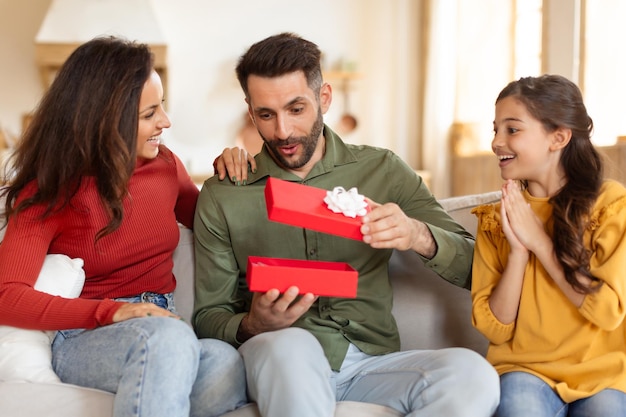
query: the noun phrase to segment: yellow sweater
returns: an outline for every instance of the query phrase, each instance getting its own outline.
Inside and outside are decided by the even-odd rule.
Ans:
[[[590,266],[592,275],[604,282],[599,291],[586,296],[580,308],[576,307],[567,299],[532,253],[526,268],[517,320],[507,326],[496,319],[489,307],[489,298],[505,267],[510,247],[500,227],[500,203],[478,207],[473,211],[479,220],[473,265],[472,297],[473,303],[472,323],[490,341],[487,358],[500,374],[515,371],[524,371],[538,376],[555,389],[566,403],[590,396],[606,388],[611,388],[626,392],[626,324],[624,318],[626,314],[626,188],[614,181],[606,181],[593,208],[590,226],[584,236],[586,246],[592,250]],[[525,197],[550,234],[552,227],[550,221],[552,210],[547,198],[534,198],[525,191]]]

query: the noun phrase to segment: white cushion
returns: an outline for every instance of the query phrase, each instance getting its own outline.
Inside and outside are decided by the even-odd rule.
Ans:
[[[342,401],[337,403],[335,411],[334,417],[402,417],[401,413],[391,408],[384,406],[375,404],[351,401]],[[223,417],[262,417],[256,405],[252,403],[233,411],[225,414]]]
[[[8,326],[0,326],[0,381],[51,382],[61,382],[51,366],[51,337],[56,333],[34,330],[29,330]],[[67,298],[77,298],[81,293],[85,278],[85,274],[82,268],[84,262],[81,258],[72,259],[65,255],[58,254],[46,255],[42,269],[34,288],[39,291]]]
[[[113,417],[114,395],[108,392],[67,384],[47,383],[0,382],[0,416],[7,417]]]

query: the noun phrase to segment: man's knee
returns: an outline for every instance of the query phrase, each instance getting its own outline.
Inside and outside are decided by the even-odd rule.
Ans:
[[[283,361],[294,358],[323,354],[321,346],[315,337],[308,331],[298,328],[288,328],[281,330],[263,333],[253,337],[246,342],[240,347],[240,351],[245,358],[251,354],[255,355],[263,355],[268,359],[275,358]]]
[[[330,367],[320,343],[310,332],[299,328],[290,328],[277,331],[263,333],[250,339],[238,349],[242,355],[249,376],[270,373],[275,376],[281,375],[286,373],[291,374],[295,373],[310,374],[311,372],[324,374],[330,373]],[[327,367],[327,373],[323,372]]]

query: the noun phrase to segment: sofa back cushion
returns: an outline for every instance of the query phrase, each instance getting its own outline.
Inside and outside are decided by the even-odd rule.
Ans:
[[[176,308],[179,314],[187,323],[191,323],[191,317],[193,312],[194,294],[194,276],[195,260],[194,249],[193,232],[189,229],[179,224],[180,236],[178,245],[173,255],[174,265],[173,271],[177,284],[174,298]]]
[[[390,262],[390,278],[392,282],[394,294],[394,303],[393,312],[400,330],[402,349],[436,349],[454,346],[467,347],[485,355],[488,341],[471,325],[471,300],[470,291],[453,285],[446,281],[424,266],[416,253],[395,251]],[[477,219],[470,211],[478,205],[500,201],[500,191],[495,192],[442,199],[440,202],[445,210],[471,233],[475,235],[477,228]]]
[[[486,193],[455,197],[439,200],[444,209],[459,223],[468,231],[474,235],[476,234],[477,228],[477,217],[471,213],[471,210],[478,205],[494,203],[499,201],[501,196],[501,191],[495,191]]]

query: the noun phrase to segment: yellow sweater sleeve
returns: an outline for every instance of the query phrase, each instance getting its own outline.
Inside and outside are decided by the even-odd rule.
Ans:
[[[600,287],[598,291],[587,295],[579,310],[582,315],[593,324],[604,330],[614,330],[623,322],[626,315],[626,198],[623,187],[614,181],[607,181],[590,219],[590,225],[585,237],[586,246],[591,249],[590,273],[599,280]]]
[[[515,323],[503,324],[494,316],[489,305],[489,299],[494,288],[501,277],[510,248],[500,225],[499,217],[500,203],[476,207],[472,212],[478,216],[478,224],[472,270],[472,285],[471,292],[473,304],[472,313],[473,324],[491,343],[500,344],[510,340],[514,333]]]

